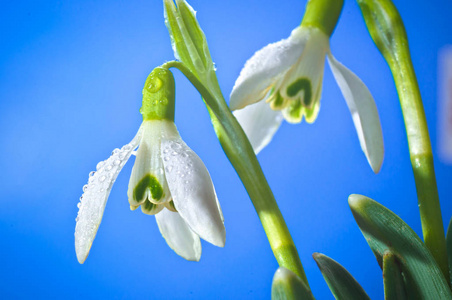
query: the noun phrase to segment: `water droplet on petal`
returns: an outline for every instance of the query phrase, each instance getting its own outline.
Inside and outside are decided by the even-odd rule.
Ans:
[[[170,158],[167,156],[165,156],[164,159],[164,161],[169,161]]]
[[[88,186],[89,185],[85,184],[82,189],[83,189],[83,192],[87,192],[86,191],[88,187]]]
[[[92,177],[95,173],[95,171],[91,171],[89,174],[89,177]]]
[[[172,145],[171,143],[171,147],[173,150],[177,150],[181,148],[182,146],[178,143],[173,143]]]
[[[103,166],[105,162],[103,161],[102,161],[98,163],[96,167],[96,170],[98,170],[103,167]]]
[[[110,171],[112,168],[111,164],[110,166],[109,164],[106,168],[107,171]]]
[[[120,150],[117,148],[112,151],[112,155],[113,155],[117,154]]]
[[[99,180],[100,182],[104,182],[106,178],[106,176],[101,176]]]
[[[115,166],[116,165],[119,165],[120,163],[120,159],[119,161],[118,159],[114,161]]]

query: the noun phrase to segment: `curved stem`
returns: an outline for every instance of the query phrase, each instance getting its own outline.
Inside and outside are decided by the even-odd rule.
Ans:
[[[410,156],[417,191],[419,208],[425,245],[431,252],[447,280],[449,281],[448,259],[446,249],[445,236],[434,169],[432,150],[421,95],[410,55],[407,36],[401,17],[391,0],[357,0],[370,34],[375,43],[390,67],[398,93],[406,129]]]
[[[170,61],[161,66],[167,68],[175,67],[181,71],[200,93],[207,105],[211,116],[214,128],[224,151],[243,183],[251,199],[265,231],[271,247],[276,258],[280,266],[289,269],[298,275],[308,286],[308,282],[296,248],[286,224],[277,204],[275,199],[249,141],[240,125],[230,111],[218,87],[213,87],[213,94],[182,62],[174,61]]]

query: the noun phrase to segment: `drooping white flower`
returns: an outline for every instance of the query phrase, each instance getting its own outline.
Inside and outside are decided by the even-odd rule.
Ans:
[[[240,74],[230,95],[230,106],[251,142],[256,154],[269,143],[284,119],[291,123],[300,123],[304,117],[308,123],[314,122],[319,112],[325,59],[327,57],[331,69],[349,108],[357,132],[361,147],[371,167],[375,173],[379,172],[383,160],[384,150],[381,126],[376,106],[372,96],[363,82],[352,72],[335,59],[331,53],[329,45],[329,38],[320,28],[299,26],[293,31],[289,38],[268,45],[254,54],[246,63]]]
[[[225,243],[225,234],[224,221],[211,178],[201,159],[183,142],[173,121],[174,113],[174,91],[168,92],[160,89],[174,88],[174,81],[167,83],[173,79],[168,70],[157,69],[148,77],[144,91],[142,112],[144,120],[133,140],[122,148],[114,150],[111,157],[97,165],[97,171],[90,173],[88,184],[84,186],[78,213],[75,231],[75,247],[78,260],[82,264],[87,257],[101,221],[109,194],[118,174],[137,147],[136,159],[129,182],[128,193],[130,208],[133,210],[141,206],[141,210],[146,214],[155,215],[159,229],[169,246],[178,254],[188,260],[199,261],[201,253],[200,238],[222,248]],[[161,100],[155,102],[155,96]]]

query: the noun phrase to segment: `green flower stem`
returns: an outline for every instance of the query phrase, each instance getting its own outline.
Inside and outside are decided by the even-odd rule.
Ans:
[[[301,26],[310,27],[315,27],[321,29],[326,35],[331,36],[332,32],[333,32],[339,18],[343,5],[343,0],[311,0],[307,3],[304,16],[302,21]]]
[[[200,93],[207,105],[211,114],[213,126],[225,153],[242,181],[251,199],[265,231],[274,254],[280,266],[284,267],[292,271],[300,277],[308,287],[308,282],[296,248],[286,224],[277,204],[275,199],[249,141],[240,125],[230,111],[219,90],[219,87],[209,87],[214,90],[211,92],[182,62],[172,61],[161,66],[167,68],[174,67],[178,69],[184,74]],[[215,79],[209,82],[217,82]]]
[[[445,237],[435,176],[431,145],[421,95],[412,63],[409,50],[406,32],[401,18],[396,8],[390,0],[357,0],[363,15],[370,34],[375,43],[387,62],[392,72],[398,93],[406,129],[410,155],[416,186],[424,240],[427,247],[433,255],[448,282],[449,276]]]

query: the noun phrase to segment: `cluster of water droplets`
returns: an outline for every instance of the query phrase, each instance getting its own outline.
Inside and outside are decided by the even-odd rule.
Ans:
[[[93,239],[101,220],[107,199],[113,184],[123,166],[124,166],[136,146],[131,143],[124,146],[120,149],[115,149],[110,157],[106,160],[99,162],[96,167],[96,170],[89,173],[88,183],[83,186],[83,193],[77,206],[79,209],[76,220],[77,223],[75,232],[76,242],[83,244],[85,242]]]
[[[192,175],[193,164],[192,160],[192,156],[196,155],[183,141],[179,139],[180,140],[167,140],[162,142],[162,158],[164,162],[165,169],[167,180],[169,176],[170,177],[176,176],[180,178],[179,182],[182,182],[184,185],[184,189],[188,192],[190,185],[190,180],[189,180]]]
[[[246,63],[235,83],[231,96],[231,108],[236,109],[242,106],[243,98],[251,89],[257,89],[254,93],[263,92],[272,85],[292,67],[302,55],[305,42],[309,34],[298,27],[292,33],[290,37],[268,45],[256,52]],[[247,83],[254,81],[253,84]]]

